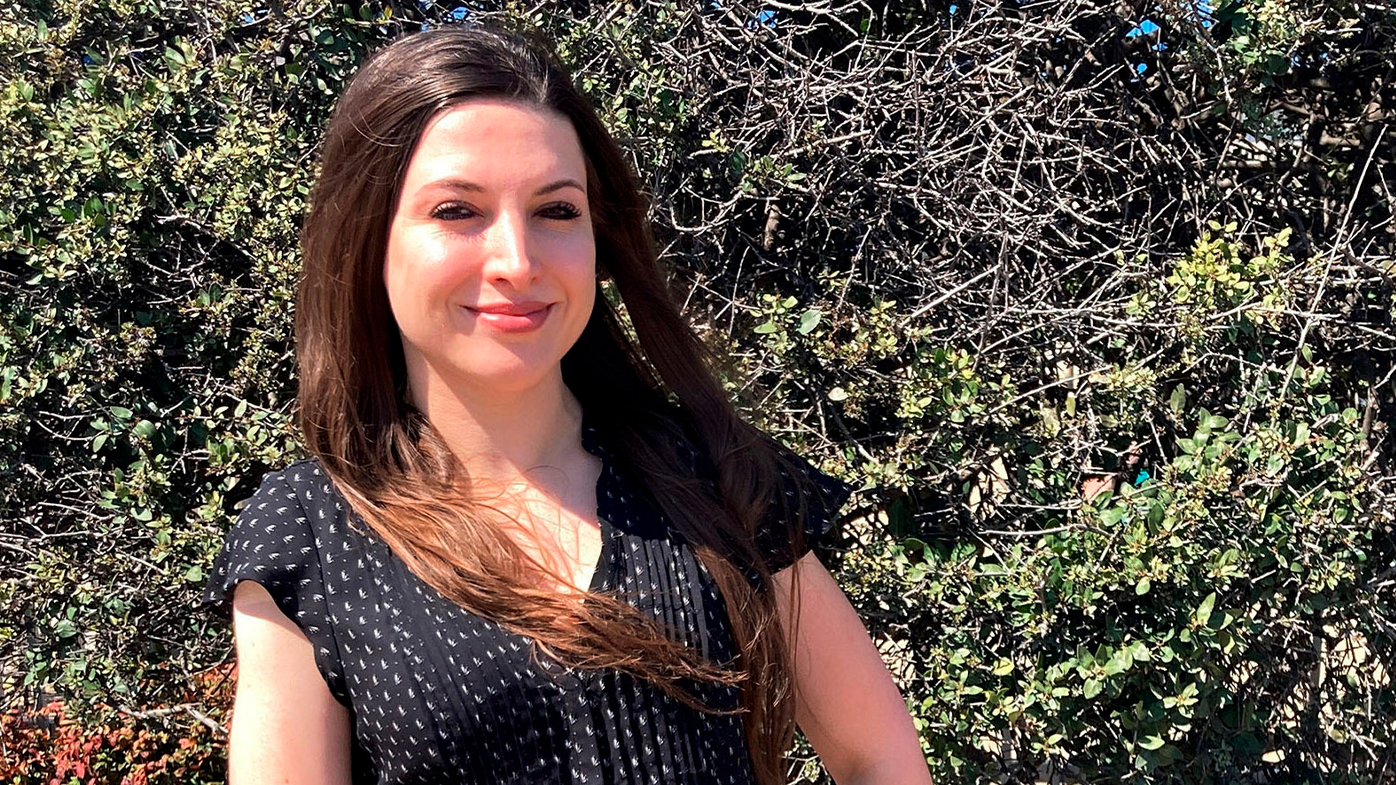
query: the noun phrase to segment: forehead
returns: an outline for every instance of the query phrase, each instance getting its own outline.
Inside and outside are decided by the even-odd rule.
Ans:
[[[474,99],[444,110],[429,122],[418,142],[406,175],[406,187],[445,177],[491,178],[507,180],[568,176],[584,181],[585,159],[575,128],[564,115],[543,107],[500,99]]]

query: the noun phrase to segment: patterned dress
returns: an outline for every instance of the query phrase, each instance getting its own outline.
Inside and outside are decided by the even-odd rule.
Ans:
[[[312,642],[317,667],[333,695],[352,713],[353,783],[477,783],[481,785],[520,785],[524,783],[748,785],[754,781],[740,715],[712,715],[693,710],[648,684],[618,671],[565,669],[544,655],[532,656],[531,642],[457,606],[419,579],[360,519],[352,528],[348,504],[313,459],[268,475],[229,532],[202,601],[225,620],[230,615],[232,588],[243,579],[260,583]],[[682,635],[685,642],[716,662],[730,663],[737,652],[723,600],[709,573],[655,505],[623,475],[598,429],[583,421],[583,446],[603,462],[596,493],[604,547],[589,588],[596,591],[614,590]],[[821,498],[809,500],[806,546],[826,534],[853,488],[805,463],[801,466],[816,480]],[[734,686],[689,683],[703,702],[715,707],[737,708],[740,694]],[[767,564],[777,570],[790,562],[792,554],[769,551]]]

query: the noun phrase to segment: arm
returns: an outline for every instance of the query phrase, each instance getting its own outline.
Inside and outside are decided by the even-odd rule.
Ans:
[[[783,626],[788,634],[792,626],[791,603],[792,571],[799,570],[799,617],[795,642],[796,668],[793,678],[796,697],[796,720],[837,785],[929,785],[931,779],[919,738],[903,699],[854,608],[817,556],[812,551],[795,564],[775,575],[775,598]]]
[[[238,675],[229,739],[229,785],[348,785],[350,781],[350,720],[348,710],[334,698],[315,664],[313,649],[305,634],[282,613],[266,589],[254,581],[241,581],[234,590],[233,616]]]

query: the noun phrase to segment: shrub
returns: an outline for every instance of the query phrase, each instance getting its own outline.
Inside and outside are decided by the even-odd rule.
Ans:
[[[218,723],[195,708],[206,703],[225,706],[231,698],[232,668],[220,667],[203,674],[185,704],[173,710],[154,710],[132,715],[98,704],[91,725],[69,715],[61,701],[54,701],[32,713],[13,708],[0,715],[0,777],[14,785],[34,785],[77,781],[85,784],[156,785],[163,783],[186,785],[226,782]]]
[[[1392,52],[1392,17],[1369,3],[1116,4],[1103,2],[772,6],[741,3],[270,4],[257,8],[216,0],[26,0],[0,24],[0,80],[0,510],[0,669],[7,718],[4,764],[31,777],[127,778],[163,759],[160,777],[216,778],[215,734],[178,705],[223,723],[227,695],[189,698],[182,685],[228,655],[228,630],[190,611],[227,526],[264,471],[293,459],[291,314],[299,229],[320,132],[334,96],[367,50],[405,30],[503,16],[548,30],[640,170],[674,290],[706,337],[734,360],[726,384],[753,421],[861,488],[830,561],[901,682],[939,782],[1067,777],[1089,782],[1376,781],[1394,770],[1392,442],[1392,137],[1380,113]],[[57,696],[76,724],[40,727],[29,716]],[[68,757],[39,763],[45,744]]]

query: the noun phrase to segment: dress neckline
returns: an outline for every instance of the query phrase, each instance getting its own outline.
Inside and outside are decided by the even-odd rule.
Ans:
[[[614,469],[611,452],[607,448],[595,423],[584,407],[581,434],[583,448],[602,462],[601,470],[598,475],[595,488],[596,508],[594,512],[600,528],[601,548],[587,587],[587,591],[598,592],[608,587],[614,569],[615,553],[613,542],[617,535],[617,531],[609,519],[616,486],[613,474]]]

